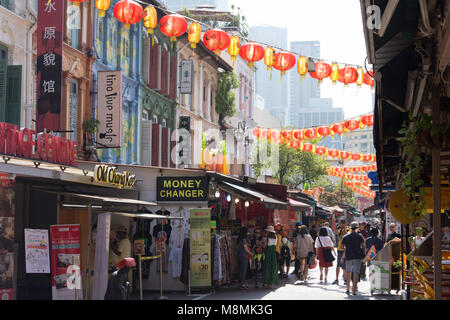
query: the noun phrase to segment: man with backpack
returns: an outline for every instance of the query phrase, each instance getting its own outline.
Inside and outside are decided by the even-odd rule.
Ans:
[[[288,277],[288,274],[290,266],[291,258],[290,247],[290,243],[288,239],[287,238],[287,234],[284,230],[284,232],[282,232],[282,238],[280,246],[280,256],[279,260],[281,273],[281,277],[286,278]]]

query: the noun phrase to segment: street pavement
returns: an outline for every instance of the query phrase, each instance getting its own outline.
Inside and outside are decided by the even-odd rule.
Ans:
[[[247,281],[251,288],[247,290],[240,290],[236,284],[232,285],[231,288],[223,287],[218,289],[212,294],[197,294],[189,296],[182,293],[162,293],[170,300],[229,300],[233,301],[240,300],[401,300],[401,294],[394,291],[389,294],[382,294],[375,292],[373,296],[370,295],[370,284],[369,280],[359,282],[358,287],[358,291],[356,296],[346,294],[346,287],[342,278],[342,272],[341,270],[339,285],[330,284],[335,280],[335,268],[336,262],[334,262],[334,266],[329,268],[328,279],[328,283],[320,283],[320,271],[318,266],[314,269],[309,271],[309,278],[307,284],[299,281],[295,275],[291,275],[286,279],[280,279],[278,287],[274,285],[271,290],[262,287],[254,288],[254,284],[252,280]],[[145,293],[144,300],[150,300],[157,296],[157,294]],[[290,272],[294,269],[292,266]]]

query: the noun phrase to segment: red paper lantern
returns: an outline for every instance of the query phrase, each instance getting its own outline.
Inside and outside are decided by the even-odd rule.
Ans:
[[[312,151],[313,147],[313,145],[309,143],[304,143],[303,148],[304,151],[308,152]]]
[[[114,6],[113,13],[115,18],[120,22],[125,23],[124,28],[129,29],[131,24],[137,23],[142,20],[144,11],[141,5],[136,2],[132,0],[121,0]]]
[[[372,162],[376,162],[376,157],[374,154],[372,157]]]
[[[354,182],[354,185],[358,187],[362,186],[361,185],[361,182]]]
[[[293,140],[295,141],[291,141],[290,144],[291,148],[296,149],[298,149],[300,146],[300,141]]]
[[[353,153],[351,156],[351,159],[355,161],[357,161],[361,159],[361,155],[357,153]],[[360,170],[359,166],[358,169]]]
[[[309,139],[313,139],[315,136],[315,130],[311,128],[307,129],[306,128],[303,132],[305,138]]]
[[[373,89],[374,85],[373,71],[369,71],[364,74],[364,83],[369,86]]]
[[[353,120],[346,120],[344,124],[347,129],[351,131],[353,131],[359,128],[359,122],[356,120],[355,120],[351,119]]]
[[[339,151],[335,149],[331,149],[333,150],[329,150],[328,154],[333,158],[335,158],[339,157]]]
[[[317,131],[320,136],[325,137],[329,135],[330,135],[330,131],[329,127],[325,126],[322,126],[318,128]]]
[[[370,166],[371,170],[372,171],[377,171],[377,166],[376,165],[372,165]]]
[[[204,43],[207,48],[215,53],[217,57],[218,57],[223,50],[227,49],[229,45],[231,40],[229,35],[225,32],[219,29],[211,29],[207,31],[206,31],[204,35],[203,40]]]
[[[343,123],[337,123],[339,124],[334,124],[332,127],[332,129],[335,134],[341,134],[345,131],[344,130],[345,127]]]
[[[340,74],[339,81],[343,83],[347,86],[349,84],[354,83],[357,81],[358,75],[357,70],[353,67],[345,67],[339,71]]]
[[[279,140],[281,135],[279,130],[272,130],[271,135],[272,140],[276,140],[275,141]]]
[[[370,168],[367,164],[366,166],[362,166],[362,170],[365,172],[369,172],[370,170]]]
[[[303,130],[295,130],[293,133],[294,138],[298,140],[304,140]]]
[[[352,169],[351,167],[344,167],[343,170],[345,173],[350,173]]]
[[[370,186],[368,184],[368,182],[364,181],[366,182],[362,182],[362,185],[366,187]]]
[[[283,130],[282,129],[281,134],[284,139],[292,139],[292,131],[290,130]]]
[[[244,60],[248,61],[248,64],[251,70],[253,67],[255,62],[262,60],[264,58],[265,52],[264,48],[259,44],[252,42],[251,42],[241,46],[239,50],[239,54]]]
[[[348,174],[347,177],[348,179],[353,180],[354,176],[353,174]]]
[[[172,44],[176,41],[176,38],[182,35],[187,31],[188,25],[187,21],[183,16],[176,14],[170,14],[162,17],[159,23],[159,27],[161,32],[165,35],[169,37]]]
[[[327,63],[320,61],[315,63],[315,71],[314,78],[318,79],[320,84],[322,81],[322,80],[330,76],[332,72],[332,70],[331,66]]]
[[[369,126],[373,126],[373,114],[369,114],[371,115],[365,115],[361,117],[361,121],[364,125]]]
[[[362,170],[361,169],[360,167],[353,167],[353,172],[358,173]],[[352,156],[352,158],[354,154],[355,155],[354,153]]]
[[[253,131],[253,135],[258,138],[260,137],[260,129],[259,128],[255,128]]]
[[[266,140],[266,139],[270,138],[270,130],[268,129],[265,129],[261,130],[261,137]]]
[[[355,178],[357,181],[361,181],[362,180],[362,176],[358,175],[356,175]]]
[[[370,162],[372,158],[372,155],[368,154],[365,154],[364,156],[363,154],[362,161],[366,162]]]
[[[348,159],[350,157],[350,153],[345,151],[341,151],[340,154],[341,159]]]
[[[326,147],[320,146],[316,147],[316,151],[315,149],[316,154],[320,155],[324,155],[326,152]]]
[[[275,54],[273,67],[278,70],[281,71],[281,77],[285,74],[287,70],[289,70],[295,66],[296,62],[296,58],[292,53],[288,52],[279,52]]]

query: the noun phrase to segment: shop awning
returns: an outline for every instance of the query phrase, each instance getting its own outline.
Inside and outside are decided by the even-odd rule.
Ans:
[[[306,203],[294,200],[295,199],[288,198],[289,203],[293,211],[306,211],[308,212],[312,210],[312,207]]]
[[[287,209],[287,203],[274,199],[263,194],[243,187],[223,181],[219,183],[219,188],[227,192],[246,198],[246,197],[253,201],[264,204],[265,208],[270,209],[283,209],[283,210]]]
[[[173,217],[169,216],[161,215],[146,213],[133,213],[113,212],[109,212],[112,214],[119,215],[131,218],[150,219],[160,219],[177,220],[181,220],[184,218],[180,217]]]
[[[101,204],[101,203],[108,204],[134,205],[151,206],[156,206],[156,203],[140,200],[125,198],[120,198],[103,196],[99,196],[83,194],[66,192],[51,191],[46,189],[34,188],[39,191],[67,196],[88,200],[94,203]]]

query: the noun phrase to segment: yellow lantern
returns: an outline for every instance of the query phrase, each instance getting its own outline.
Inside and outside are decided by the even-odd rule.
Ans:
[[[358,67],[360,68],[357,68],[357,74],[358,76],[356,82],[357,86],[360,88],[364,82],[364,77],[365,73],[362,67]]]
[[[99,11],[98,15],[99,15],[100,18],[105,17],[105,14],[108,9],[109,9],[111,0],[96,0],[96,6]]]
[[[237,55],[239,55],[240,44],[240,40],[238,36],[231,36],[230,41],[230,43],[228,47],[228,52],[231,57],[231,60],[233,64],[233,68],[235,63]]]
[[[302,80],[303,79],[304,79],[306,74],[308,73],[308,58],[304,56],[300,56],[297,61],[297,70]]]
[[[188,40],[190,43],[191,47],[193,50],[193,55],[195,55],[195,52],[196,44],[200,41],[201,37],[201,26],[199,23],[195,22],[189,25],[188,32]]]
[[[330,79],[332,80],[332,84],[335,85],[339,79],[339,67],[337,63],[333,63],[331,66],[332,74],[331,72]]]
[[[144,14],[143,23],[148,33],[152,35],[152,47],[154,44],[154,40],[153,33],[154,35],[154,30],[157,26],[157,13],[156,9],[152,6],[147,6],[144,10]]]
[[[267,67],[268,72],[269,71],[272,71],[274,62],[275,60],[275,51],[273,47],[268,47],[265,49],[264,58],[264,62]],[[272,79],[272,73],[270,73],[270,79]]]

